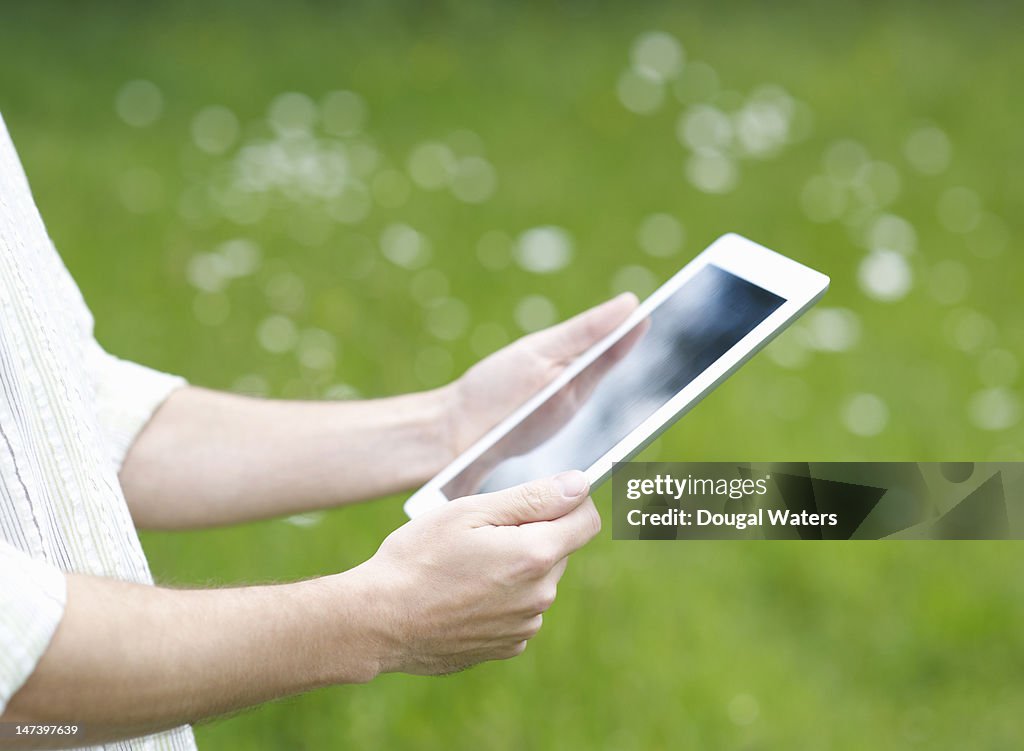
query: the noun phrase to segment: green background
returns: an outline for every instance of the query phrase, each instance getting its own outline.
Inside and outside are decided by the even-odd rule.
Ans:
[[[52,236],[95,313],[99,340],[113,353],[187,376],[195,384],[301,398],[386,395],[437,385],[474,362],[487,347],[522,333],[514,313],[525,295],[543,295],[561,318],[598,302],[626,278],[664,280],[720,233],[737,231],[831,274],[833,286],[821,306],[840,313],[797,328],[744,368],[640,458],[652,460],[1014,460],[1024,448],[1017,360],[1024,349],[1023,261],[1018,248],[1024,190],[1021,10],[1014,4],[585,3],[515,4],[452,1],[429,11],[419,4],[240,3],[64,4],[5,4],[0,14],[0,104]],[[612,543],[609,530],[573,560],[543,631],[523,657],[438,680],[394,675],[275,703],[196,728],[204,748],[808,748],[1017,748],[1021,736],[1024,581],[1016,572],[1024,551],[1018,543]],[[215,193],[242,144],[268,138],[267,107],[284,91],[319,98],[333,89],[356,91],[370,114],[354,146],[374,145],[381,169],[405,173],[409,154],[427,140],[480,150],[497,173],[497,190],[480,205],[412,185],[402,206],[374,207],[354,225],[327,220],[322,205],[280,195],[256,222],[241,225],[218,213]],[[721,85],[702,102],[728,112],[763,85],[780,86],[800,105],[794,137],[766,158],[738,160],[739,182],[726,193],[704,193],[685,177],[690,152],[676,137],[676,121],[687,108],[669,83],[663,106],[648,116],[626,110],[615,93],[635,39],[649,30],[675,35],[692,61],[712,65]],[[366,558],[403,516],[396,498],[343,511],[198,533],[143,536],[158,580],[181,585],[283,580],[342,570]],[[804,210],[839,143],[852,140],[898,175],[900,191],[885,206],[868,199],[845,219],[813,222]],[[886,212],[909,221],[918,242],[897,264],[909,287],[895,301],[878,300],[857,280],[870,250],[864,223]],[[533,274],[495,250],[481,262],[477,243],[544,225],[562,226],[572,238],[572,261],[554,274]],[[260,268],[209,293],[190,283],[190,262],[236,237],[257,243]],[[314,367],[260,345],[260,323],[275,315],[336,342],[334,361]],[[396,265],[377,250],[382,231],[396,222],[412,226],[431,240],[430,274]],[[191,136],[195,114],[212,104],[228,107],[242,124],[241,138],[220,155],[202,153]],[[670,213],[686,228],[683,247],[665,258],[638,248],[637,228],[652,213]],[[941,128],[952,147],[949,165],[922,175],[906,157],[907,138],[925,127]],[[127,82],[155,83],[163,105],[153,123],[133,128],[115,105]],[[608,488],[596,493],[599,507],[610,508]]]

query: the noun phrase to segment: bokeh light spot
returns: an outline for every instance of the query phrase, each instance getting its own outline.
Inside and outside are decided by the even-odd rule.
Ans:
[[[254,273],[259,267],[261,260],[261,253],[259,248],[253,241],[243,238],[235,238],[222,243],[217,247],[216,251],[224,261],[224,269],[227,275],[234,278],[243,277]]]
[[[329,372],[335,370],[337,345],[334,335],[327,331],[319,328],[310,328],[302,331],[298,337],[296,350],[300,364],[307,369],[324,372]]]
[[[847,205],[846,191],[843,185],[832,177],[818,175],[811,178],[804,186],[800,195],[800,201],[803,211],[811,221],[822,223],[838,220],[843,214]]]
[[[291,136],[307,133],[312,129],[317,117],[317,108],[313,101],[306,95],[298,92],[285,92],[274,98],[269,107],[267,117],[270,126],[278,135]]]
[[[647,115],[660,110],[665,98],[664,84],[659,79],[648,73],[631,69],[623,72],[618,79],[616,90],[620,103],[627,109],[636,114]]]
[[[880,434],[886,427],[889,417],[889,410],[886,404],[879,396],[868,393],[858,393],[852,395],[847,399],[842,411],[842,416],[844,424],[851,433],[863,437],[870,437]]]
[[[791,114],[793,110],[792,101],[784,91],[767,87],[763,87],[752,95],[733,117],[734,127],[738,144],[746,155],[756,158],[765,158],[776,153],[789,139]]]
[[[806,330],[798,322],[784,331],[766,347],[765,353],[775,364],[787,369],[798,369],[804,367],[810,360],[812,354],[808,351]]]
[[[236,393],[249,396],[260,397],[267,397],[270,393],[270,386],[268,381],[263,375],[251,373],[238,377],[231,385],[230,390]]]
[[[556,272],[566,267],[572,259],[573,245],[571,236],[565,229],[555,226],[541,226],[526,230],[520,235],[515,248],[515,257],[518,264],[527,271],[543,274]]]
[[[450,286],[447,276],[438,269],[427,268],[417,272],[413,277],[410,283],[410,292],[413,298],[422,305],[429,305],[449,294]]]
[[[875,250],[866,256],[858,268],[858,280],[862,289],[869,297],[884,302],[895,302],[905,297],[912,287],[913,279],[911,268],[902,254],[888,250]]]
[[[321,523],[325,517],[325,512],[319,511],[314,511],[289,516],[283,519],[284,522],[292,526],[303,528],[307,528],[314,527]]]
[[[644,218],[640,224],[637,233],[637,243],[645,253],[655,257],[670,257],[681,250],[685,237],[685,231],[678,219],[668,213],[655,213]]]
[[[904,218],[891,214],[881,214],[871,223],[866,234],[866,243],[869,249],[894,251],[904,254],[911,254],[917,249],[917,232],[911,223]]]
[[[682,144],[699,153],[715,155],[729,148],[733,137],[733,126],[731,118],[718,108],[708,105],[695,105],[684,112],[679,119],[677,125],[677,136]]]
[[[295,324],[290,318],[282,315],[272,315],[263,320],[260,324],[257,331],[257,337],[261,346],[270,353],[279,354],[286,352],[294,348],[298,339],[298,334]]]
[[[671,34],[659,31],[643,33],[634,41],[631,51],[631,61],[634,69],[661,81],[665,81],[675,77],[683,66],[684,58],[684,50],[679,41]]]
[[[853,182],[869,159],[867,151],[864,146],[856,141],[846,139],[837,141],[830,145],[825,152],[823,160],[823,165],[827,174],[837,180],[848,183]]]
[[[722,154],[694,154],[686,161],[685,170],[686,176],[694,187],[703,192],[713,194],[724,194],[735,188],[739,178],[739,172],[734,160]]]
[[[388,226],[381,232],[380,243],[381,249],[385,257],[397,266],[411,269],[423,267],[427,264],[431,256],[430,243],[426,237],[408,225],[401,223],[396,223]]]
[[[673,85],[673,93],[680,102],[687,104],[710,100],[719,90],[719,76],[713,67],[704,61],[687,63]]]
[[[332,198],[326,206],[327,211],[332,218],[344,224],[356,224],[364,220],[372,210],[373,202],[371,194],[363,183],[356,181],[347,181],[338,194]]]
[[[845,308],[817,307],[808,313],[803,321],[808,343],[815,349],[827,352],[842,352],[852,349],[860,339],[861,331],[860,321],[855,312]]]
[[[277,310],[290,314],[298,313],[304,306],[306,297],[305,290],[305,284],[300,276],[294,272],[285,270],[274,274],[265,282],[264,291],[270,305]]]
[[[447,341],[455,340],[464,334],[470,323],[470,312],[468,306],[460,300],[448,297],[434,300],[429,304],[426,316],[426,328],[433,335],[439,339]]]
[[[484,144],[480,135],[473,131],[468,129],[460,129],[451,133],[446,137],[445,141],[455,154],[462,156],[483,156],[484,152]]]
[[[451,149],[445,144],[438,142],[425,142],[416,146],[410,154],[407,164],[407,168],[414,183],[424,190],[437,190],[447,186],[451,181],[456,169],[456,158]]]
[[[978,428],[988,431],[996,431],[1005,430],[1014,426],[1019,422],[1021,415],[1021,404],[1019,396],[1007,388],[996,387],[983,390],[976,393],[971,397],[968,403],[968,415],[972,423]]]
[[[985,315],[975,310],[968,308],[959,308],[950,312],[945,321],[945,331],[953,346],[965,352],[977,352],[989,346],[995,338],[996,331],[995,324]]]
[[[211,155],[221,155],[233,146],[239,134],[240,126],[237,118],[231,110],[223,106],[215,105],[203,108],[194,117],[191,124],[191,131],[194,142],[199,149]]]
[[[899,197],[902,187],[902,179],[896,168],[886,162],[876,161],[870,161],[862,166],[858,172],[855,179],[856,187],[867,202],[874,206],[881,207],[887,206],[892,203]]]
[[[633,292],[641,299],[645,298],[658,287],[658,280],[651,270],[645,267],[637,265],[628,265],[617,270],[612,277],[610,284],[610,294],[616,295],[626,292]]]
[[[364,129],[368,114],[368,108],[364,99],[353,91],[333,91],[326,94],[322,99],[320,105],[320,116],[324,131],[337,136],[349,136],[357,134]]]
[[[742,727],[748,726],[752,724],[758,719],[760,712],[760,705],[756,698],[749,694],[745,693],[740,693],[733,697],[729,702],[727,708],[729,718],[733,724]]]
[[[492,197],[497,185],[497,175],[493,166],[486,160],[480,157],[473,156],[460,159],[457,164],[451,183],[451,189],[454,196],[460,200],[469,203],[481,203]]]
[[[127,124],[134,127],[144,127],[152,124],[158,120],[163,113],[164,101],[161,91],[153,82],[146,80],[134,80],[126,83],[118,90],[115,100],[115,109],[119,117]]]
[[[346,383],[335,383],[326,388],[323,395],[325,399],[332,400],[353,400],[361,398],[361,392],[353,385]]]
[[[528,295],[520,300],[515,307],[513,317],[517,325],[523,331],[528,333],[549,327],[557,321],[557,309],[550,299],[541,295]]]
[[[218,253],[197,253],[190,258],[186,269],[186,276],[193,287],[204,292],[219,292],[225,287],[230,277],[232,276],[230,262]]]
[[[356,138],[348,141],[347,146],[350,157],[353,172],[359,176],[365,178],[371,175],[377,168],[381,158],[380,152],[372,142],[364,138]]]
[[[912,132],[908,137],[904,146],[904,154],[907,160],[914,169],[925,175],[938,175],[945,171],[949,166],[952,156],[952,144],[946,133],[936,126],[924,126]]]

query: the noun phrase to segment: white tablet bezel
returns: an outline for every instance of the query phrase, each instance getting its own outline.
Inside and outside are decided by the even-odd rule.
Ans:
[[[610,474],[613,463],[627,460],[644,448],[816,302],[829,287],[829,277],[736,234],[728,234],[719,238],[640,304],[627,320],[568,366],[559,376],[481,438],[406,501],[404,509],[410,518],[449,502],[441,488],[567,382],[604,352],[705,266],[711,264],[782,297],[785,302],[693,380],[585,471],[593,488]]]

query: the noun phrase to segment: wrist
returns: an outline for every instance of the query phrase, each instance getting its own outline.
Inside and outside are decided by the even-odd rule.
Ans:
[[[415,484],[421,484],[429,480],[458,456],[462,449],[460,442],[460,412],[458,408],[458,381],[440,387],[399,397],[396,399],[407,400],[412,438],[417,447],[410,452],[419,457],[421,461],[412,463],[421,468],[417,475]]]
[[[428,393],[433,401],[435,409],[440,416],[439,424],[440,428],[439,444],[443,453],[442,468],[455,459],[463,450],[460,427],[459,393],[459,381],[455,380]]]
[[[408,637],[402,633],[403,615],[402,597],[395,594],[398,589],[383,567],[374,565],[372,559],[352,569],[320,579],[330,591],[328,619],[331,623],[327,642],[330,670],[329,683],[366,683],[381,674],[399,671],[404,662]]]
[[[312,472],[306,474],[317,478],[323,476],[322,466],[332,467],[327,488],[328,495],[318,505],[338,505],[350,501],[382,496],[420,486],[438,473],[453,457],[451,434],[451,389],[443,388],[372,400],[315,403],[325,425]],[[338,456],[348,457],[346,462],[338,462]],[[339,488],[344,488],[345,494],[339,498]]]
[[[303,589],[311,621],[317,624],[317,635],[312,642],[314,680],[318,686],[367,683],[383,673],[392,662],[392,641],[388,633],[386,613],[381,592],[358,568],[340,573],[294,584]]]

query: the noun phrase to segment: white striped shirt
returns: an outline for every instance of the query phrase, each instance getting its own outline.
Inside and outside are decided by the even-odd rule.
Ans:
[[[110,356],[94,340],[92,316],[48,237],[4,123],[0,117],[0,711],[30,676],[59,624],[65,604],[65,572],[76,572],[151,584],[152,578],[116,474],[129,447],[160,402],[185,381]],[[195,749],[191,729],[186,726],[163,733],[101,747],[109,749]]]

